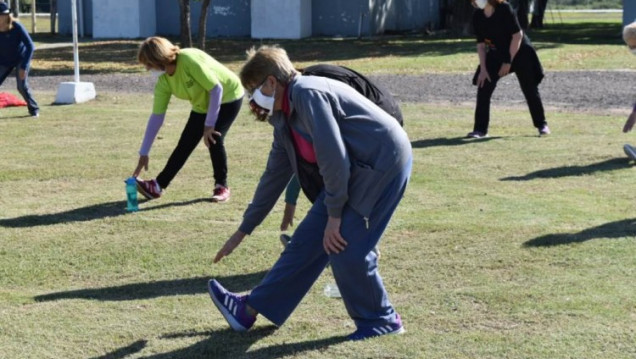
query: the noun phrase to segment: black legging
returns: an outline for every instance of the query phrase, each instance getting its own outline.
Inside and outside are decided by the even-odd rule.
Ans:
[[[528,48],[522,46],[519,51],[513,62],[511,70],[517,77],[523,93],[528,105],[534,126],[539,129],[547,124],[545,117],[544,110],[538,88],[535,65],[533,61],[533,55]],[[490,117],[490,110],[491,98],[499,79],[498,72],[501,66],[501,61],[487,55],[487,66],[490,77],[492,81],[485,80],[483,87],[478,88],[474,124],[474,131],[488,133],[488,129]]]
[[[199,143],[203,136],[206,114],[191,112],[187,123],[182,133],[176,148],[173,151],[164,168],[156,179],[160,187],[163,189],[167,188],[172,180],[183,166],[190,155]],[[214,174],[215,184],[227,186],[227,157],[224,145],[224,139],[232,124],[236,118],[240,110],[242,103],[242,97],[241,99],[221,105],[215,130],[223,134],[219,137],[215,136],[216,144],[211,144],[209,150]]]

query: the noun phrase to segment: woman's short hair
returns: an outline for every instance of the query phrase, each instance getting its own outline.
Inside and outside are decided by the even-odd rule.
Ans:
[[[259,86],[263,83],[267,76],[274,76],[280,82],[285,84],[290,82],[297,73],[286,52],[282,47],[275,46],[262,46],[257,49],[253,47],[247,51],[247,60],[240,72],[240,78],[244,88],[251,94]]]
[[[178,46],[173,44],[168,40],[162,37],[155,37],[148,37],[140,46],[137,56],[139,63],[151,68],[162,69],[166,66],[175,62],[180,50]]]
[[[626,43],[631,44],[636,43],[636,22],[634,22],[624,27],[623,32],[623,38]]]

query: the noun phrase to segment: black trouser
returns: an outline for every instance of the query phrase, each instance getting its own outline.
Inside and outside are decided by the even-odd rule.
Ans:
[[[172,180],[183,166],[190,155],[199,143],[203,136],[206,114],[191,112],[187,123],[182,133],[176,148],[173,151],[166,165],[156,179],[160,187],[163,189],[167,188]],[[227,186],[227,157],[224,145],[224,138],[238,114],[242,104],[242,97],[241,99],[221,105],[215,130],[223,134],[219,137],[215,136],[216,144],[211,144],[209,151],[213,168],[215,183],[220,185]]]
[[[511,69],[516,75],[528,105],[534,126],[539,129],[547,124],[545,117],[544,110],[538,88],[537,72],[533,58],[528,48],[522,47],[513,62]],[[474,127],[473,131],[478,131],[484,133],[488,133],[488,129],[490,117],[490,108],[491,98],[499,79],[498,72],[502,63],[493,56],[487,56],[487,66],[491,81],[486,80],[481,88],[478,88],[477,97],[477,102],[475,112]]]

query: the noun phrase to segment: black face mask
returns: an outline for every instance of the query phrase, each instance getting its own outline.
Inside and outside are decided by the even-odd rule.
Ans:
[[[249,104],[251,113],[255,116],[258,121],[266,121],[267,118],[269,114],[269,110],[262,107],[258,105],[254,99],[250,99]]]

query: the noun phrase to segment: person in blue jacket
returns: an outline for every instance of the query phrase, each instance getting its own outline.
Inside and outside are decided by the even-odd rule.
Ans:
[[[293,66],[283,48],[265,46],[248,51],[248,59],[240,73],[241,82],[252,98],[250,105],[261,120],[266,120],[273,128],[273,141],[265,169],[238,230],[227,240],[214,259],[215,264],[233,252],[240,244],[268,215],[294,174],[303,182],[303,176],[321,175],[313,180],[322,181],[306,191],[307,197],[315,199],[311,208],[293,233],[292,239],[266,276],[248,295],[240,295],[227,291],[215,278],[209,281],[208,290],[213,302],[234,331],[245,331],[252,327],[259,313],[279,327],[286,321],[328,264],[330,264],[347,312],[356,325],[356,330],[347,337],[351,340],[360,340],[382,335],[404,333],[404,327],[400,316],[391,303],[378,269],[377,255],[373,252],[406,190],[412,167],[412,152],[410,140],[398,121],[350,86],[339,81],[319,76],[302,76]]]
[[[39,117],[39,107],[31,93],[28,82],[28,73],[30,68],[30,64],[35,47],[31,38],[23,25],[16,21],[11,14],[8,5],[4,2],[0,2],[0,86],[14,69],[16,70],[16,77],[17,89],[27,103],[29,114],[34,117]]]

